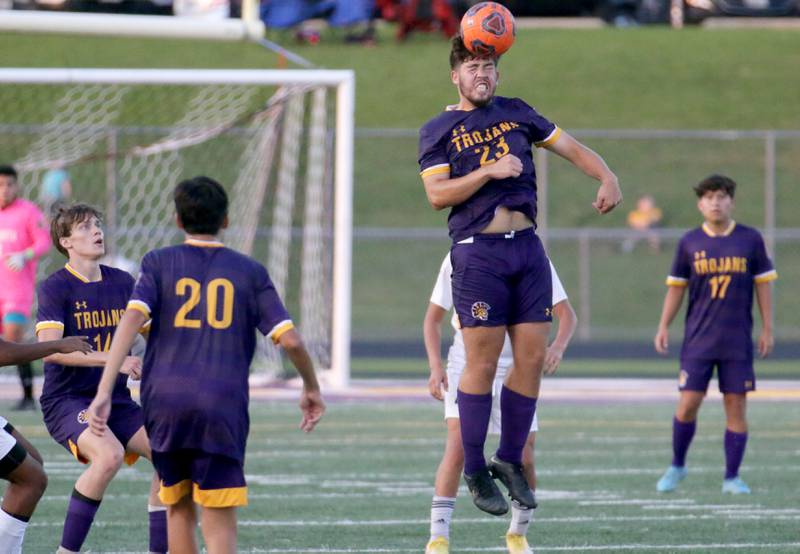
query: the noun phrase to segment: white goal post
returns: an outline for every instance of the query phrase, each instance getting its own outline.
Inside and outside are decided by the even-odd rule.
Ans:
[[[175,243],[177,237],[166,219],[171,201],[169,193],[177,180],[198,174],[197,169],[220,172],[231,197],[231,226],[225,235],[225,242],[262,260],[267,266],[280,293],[292,296],[298,308],[289,310],[309,344],[305,327],[319,344],[315,360],[327,385],[341,389],[349,385],[350,363],[354,106],[354,73],[350,70],[247,70],[51,69],[1,68],[0,77],[0,163],[16,164],[25,196],[34,196],[47,171],[66,169],[71,172],[74,200],[103,204],[107,211],[109,246],[115,253],[137,261],[143,249]]]

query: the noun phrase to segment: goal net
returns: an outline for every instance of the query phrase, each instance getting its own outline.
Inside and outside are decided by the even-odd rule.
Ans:
[[[205,174],[223,183],[230,197],[229,227],[222,236],[226,244],[265,263],[318,368],[325,369],[330,384],[346,386],[349,374],[350,284],[352,205],[353,72],[314,70],[130,70],[2,69],[0,77],[0,162],[15,165],[23,194],[47,210],[55,200],[90,202],[105,211],[107,261],[135,273],[145,251],[179,242],[183,237],[175,226],[171,192],[179,180]],[[263,340],[255,365],[256,375],[277,376],[284,373],[280,351]],[[63,261],[54,250],[40,264],[40,276],[55,270]]]

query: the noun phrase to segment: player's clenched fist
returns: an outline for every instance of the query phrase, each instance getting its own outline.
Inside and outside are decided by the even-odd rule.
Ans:
[[[599,213],[604,214],[609,212],[615,208],[618,204],[622,202],[622,194],[618,182],[615,180],[609,180],[602,183],[597,192],[596,200],[592,205]]]
[[[498,180],[502,179],[519,177],[522,172],[523,166],[521,160],[516,156],[512,154],[507,154],[499,159],[495,162],[485,166],[484,167],[490,179]]]

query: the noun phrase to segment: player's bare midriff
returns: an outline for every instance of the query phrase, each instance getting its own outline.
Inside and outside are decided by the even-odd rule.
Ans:
[[[495,215],[488,225],[479,232],[482,233],[506,233],[512,231],[518,231],[532,227],[534,224],[528,216],[521,212],[509,209],[503,206],[499,206],[495,211]]]

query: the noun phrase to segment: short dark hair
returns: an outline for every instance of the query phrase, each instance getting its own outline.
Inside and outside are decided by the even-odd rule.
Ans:
[[[729,177],[717,174],[714,174],[707,177],[694,186],[693,188],[698,198],[702,197],[708,192],[722,190],[726,194],[732,198],[735,196],[736,182]]]
[[[451,40],[450,64],[451,70],[454,70],[464,63],[474,59],[492,59],[497,64],[499,60],[499,56],[479,56],[469,51],[464,44],[463,38],[459,35],[455,35]]]
[[[18,176],[17,172],[13,166],[9,165],[0,165],[0,175],[12,177],[16,180]]]
[[[176,186],[174,193],[174,198],[177,215],[184,230],[190,234],[216,235],[222,227],[227,215],[228,205],[228,198],[223,186],[213,179],[205,176],[198,176],[183,181]]]
[[[58,203],[52,208],[51,215],[50,232],[52,241],[55,246],[64,256],[69,257],[68,251],[61,246],[60,239],[71,236],[73,226],[93,217],[103,220],[103,215],[101,211],[93,206],[81,203],[74,204]]]

